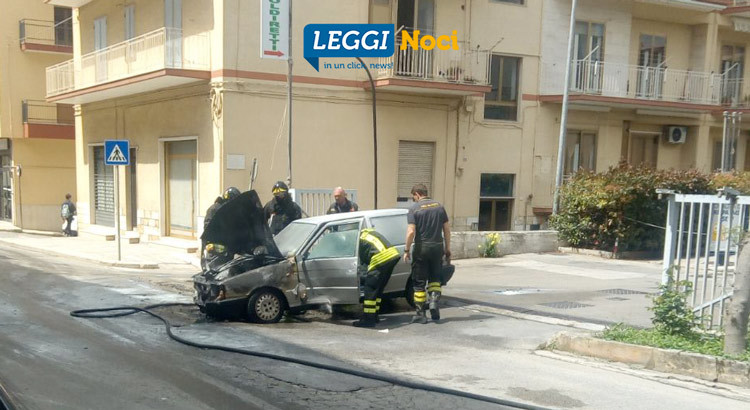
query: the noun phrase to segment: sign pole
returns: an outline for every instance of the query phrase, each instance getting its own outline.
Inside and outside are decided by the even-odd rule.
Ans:
[[[117,247],[117,260],[121,262],[121,246],[120,223],[120,213],[119,190],[119,171],[120,166],[116,165],[114,167],[114,178],[115,192],[114,190],[115,208],[114,213]]]
[[[288,94],[287,98],[288,110],[288,176],[287,181],[289,189],[292,187],[292,71],[293,67],[292,52],[292,35],[293,31],[292,18],[292,0],[289,0],[288,11],[288,60],[287,58],[288,66]]]

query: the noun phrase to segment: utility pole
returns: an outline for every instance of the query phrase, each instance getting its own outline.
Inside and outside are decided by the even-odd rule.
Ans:
[[[556,179],[553,204],[553,214],[557,214],[559,207],[559,201],[560,191],[562,184],[564,168],[564,155],[566,144],[566,133],[568,110],[569,91],[570,85],[572,59],[573,53],[577,0],[572,0],[569,32],[568,45],[568,50],[566,62],[564,87],[559,139]]]

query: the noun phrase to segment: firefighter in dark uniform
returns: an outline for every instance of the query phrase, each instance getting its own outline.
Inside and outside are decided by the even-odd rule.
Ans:
[[[360,263],[368,267],[367,273],[364,279],[364,306],[362,319],[352,323],[356,327],[374,327],[378,321],[378,314],[380,307],[382,294],[387,283],[391,276],[393,270],[400,260],[400,252],[389,243],[385,237],[373,229],[369,228],[361,230],[359,241],[359,255]]]
[[[283,181],[279,181],[273,186],[272,191],[274,198],[267,203],[264,207],[264,213],[266,221],[269,225],[272,233],[274,236],[286,227],[290,223],[302,217],[302,209],[292,199],[289,193],[287,185]]]
[[[226,254],[223,244],[207,243],[202,240],[202,251],[201,265],[206,269],[208,263],[221,259],[228,261],[232,259]],[[215,202],[207,209],[204,221],[204,230],[206,229],[216,213],[223,205],[232,199],[240,195],[242,193],[235,187],[227,188],[222,195],[216,198]]]
[[[440,203],[428,197],[427,187],[422,184],[416,184],[411,191],[414,205],[410,208],[407,215],[408,227],[405,248],[404,261],[412,260],[412,268],[416,314],[412,322],[423,323],[428,323],[425,314],[425,305],[428,301],[427,297],[429,292],[429,309],[433,320],[439,320],[440,316],[438,305],[438,301],[441,294],[441,272],[443,255],[448,262],[450,258],[450,227],[446,211]],[[410,249],[414,242],[414,256],[410,255]]]
[[[332,214],[350,212],[354,212],[358,211],[358,206],[355,202],[348,200],[346,191],[342,187],[338,187],[334,189],[333,194],[335,201],[330,205],[328,210],[326,214]]]

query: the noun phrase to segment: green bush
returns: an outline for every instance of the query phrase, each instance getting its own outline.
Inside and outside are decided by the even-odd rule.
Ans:
[[[648,309],[655,313],[652,322],[656,330],[664,334],[675,336],[682,336],[688,338],[694,337],[696,334],[693,329],[695,325],[696,317],[691,308],[687,302],[687,297],[692,293],[692,283],[688,281],[683,281],[675,282],[670,272],[669,280],[667,284],[661,284],[659,287],[659,293],[653,299],[653,305]]]
[[[603,173],[579,171],[562,187],[560,208],[558,214],[551,217],[549,224],[559,232],[560,237],[575,247],[613,251],[617,242],[618,251],[660,250],[662,246],[664,234],[663,230],[647,225],[663,226],[666,218],[666,201],[660,200],[655,192],[657,188],[671,189],[683,193],[712,193],[710,176],[696,171],[656,170],[649,168],[631,166],[622,164]]]

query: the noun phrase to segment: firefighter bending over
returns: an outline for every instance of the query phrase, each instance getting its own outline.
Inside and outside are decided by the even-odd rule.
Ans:
[[[363,315],[360,320],[353,322],[354,327],[374,327],[379,320],[378,315],[381,303],[381,297],[385,287],[392,274],[393,270],[400,260],[400,252],[394,247],[379,233],[372,229],[365,229],[360,233],[359,244],[359,254],[360,262],[368,267],[364,282],[364,304]]]

